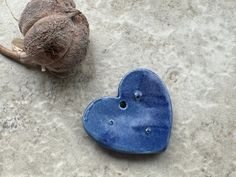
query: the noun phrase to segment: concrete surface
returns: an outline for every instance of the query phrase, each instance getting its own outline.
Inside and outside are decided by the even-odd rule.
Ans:
[[[91,28],[91,43],[87,58],[79,68],[80,72],[75,77],[65,80],[58,80],[47,74],[25,68],[0,56],[0,177],[165,177],[236,177],[236,9],[236,0],[115,0],[77,0],[77,7],[87,15]],[[90,101],[103,95],[116,95],[120,78],[129,71],[138,67],[145,67],[153,70],[161,76],[169,89],[172,98],[174,111],[174,122],[170,145],[166,152],[158,155],[150,156],[129,156],[109,152],[96,145],[83,130],[81,118],[83,111]],[[0,0],[0,43],[9,47],[12,39],[20,35],[17,25],[9,10],[10,7],[15,17],[19,18],[21,12],[28,1],[8,0],[8,9],[4,1]]]

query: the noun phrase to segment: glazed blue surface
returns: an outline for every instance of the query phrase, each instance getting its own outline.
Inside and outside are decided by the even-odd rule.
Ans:
[[[142,154],[157,153],[166,149],[170,138],[172,123],[172,110],[171,101],[167,89],[159,77],[152,71],[145,69],[137,69],[127,74],[122,80],[119,86],[117,97],[103,97],[91,103],[85,111],[83,118],[83,124],[86,131],[96,142],[106,148],[116,151],[133,154]]]

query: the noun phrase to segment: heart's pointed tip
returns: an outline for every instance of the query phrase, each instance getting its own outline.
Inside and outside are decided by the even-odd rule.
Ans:
[[[172,124],[172,106],[168,91],[164,84],[159,77],[159,76],[149,69],[139,68],[132,71],[125,75],[121,81],[119,87],[119,92],[118,97],[103,97],[91,103],[84,112],[83,122],[84,128],[89,135],[98,143],[104,147],[108,148],[108,149],[124,153],[133,154],[150,154],[162,152],[167,148],[171,132]]]

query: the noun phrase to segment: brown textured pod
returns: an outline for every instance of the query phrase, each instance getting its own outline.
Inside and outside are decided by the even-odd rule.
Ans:
[[[21,17],[19,23],[19,27],[23,35],[25,35],[28,30],[34,25],[34,23],[43,18],[50,15],[54,14],[65,13],[70,10],[75,10],[75,3],[72,1],[74,0],[31,0],[33,1],[29,2],[21,15]]]
[[[75,72],[75,70],[78,63],[85,58],[89,41],[89,25],[86,18],[80,11],[75,8],[75,4],[73,0],[33,0],[28,3],[21,16],[19,24],[19,27],[23,35],[25,36],[23,44],[23,50],[26,54],[27,58],[30,58],[34,61],[30,63],[39,65],[58,76],[65,77]],[[12,53],[10,56],[8,51],[6,52],[0,51],[0,53],[12,58]],[[14,59],[19,58],[18,54]]]

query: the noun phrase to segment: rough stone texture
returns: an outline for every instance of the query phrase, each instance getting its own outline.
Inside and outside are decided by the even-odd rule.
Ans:
[[[89,52],[87,58],[80,67],[80,72],[75,77],[65,80],[59,80],[47,74],[25,68],[0,56],[0,177],[128,177],[236,177],[236,171],[236,9],[236,0],[230,0],[105,0],[77,0],[77,6],[88,18],[91,28],[91,40]],[[166,152],[152,156],[128,156],[110,152],[101,148],[92,141],[84,131],[82,125],[82,113],[88,103],[94,99],[103,95],[116,95],[120,78],[129,71],[138,67],[147,67],[157,72],[164,81],[169,89],[172,98],[174,111],[174,122],[170,145]],[[10,40],[20,35],[17,24],[3,0],[0,0],[0,42],[6,46],[10,46]],[[28,1],[8,0],[9,7],[18,19],[21,12]]]

